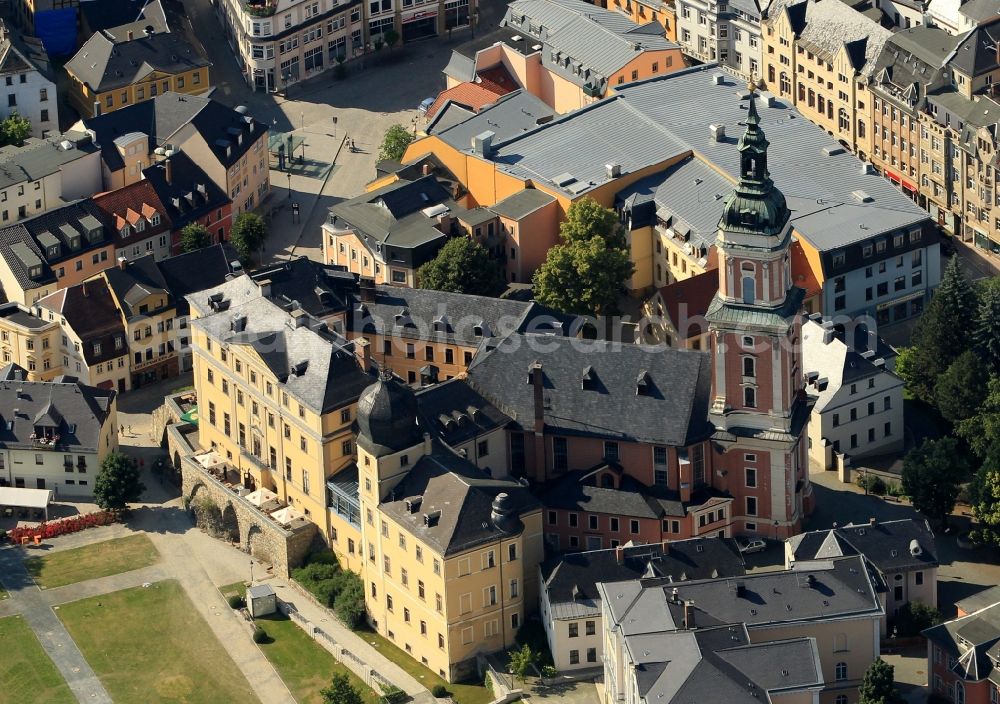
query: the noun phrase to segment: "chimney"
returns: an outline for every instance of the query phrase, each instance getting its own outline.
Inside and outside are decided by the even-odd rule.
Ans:
[[[134,37],[133,32],[132,30],[128,30],[127,33],[127,39],[128,41],[132,41]]]
[[[624,549],[620,545],[615,547],[615,553],[616,561],[619,565],[623,564],[624,556]]]
[[[476,135],[472,139],[472,150],[475,155],[485,158],[489,158],[492,154],[493,148],[492,143],[496,135],[493,131],[488,130]]]
[[[684,628],[688,630],[692,630],[696,627],[695,610],[695,602],[692,600],[688,600],[684,602]]]
[[[433,168],[432,164],[428,163],[423,163],[421,171],[423,176],[428,176],[432,174]]]
[[[118,268],[123,271],[127,268],[127,262],[128,261],[126,257],[123,256],[118,258],[117,263]]]
[[[875,517],[870,517],[869,522],[869,526],[873,527],[875,526],[877,522]]]
[[[372,368],[372,355],[369,341],[363,337],[359,337],[354,340],[355,352],[362,370],[366,372],[370,372]]]
[[[259,281],[258,280],[258,284],[261,295],[264,298],[270,298],[272,289],[272,283],[271,279],[263,279]]]
[[[169,158],[165,160],[165,177],[167,185],[172,185],[172,168],[171,161]]]
[[[610,181],[621,176],[621,165],[617,163],[609,163],[605,165],[607,177]]]
[[[432,438],[430,434],[425,432],[423,435],[423,448],[425,455],[430,455],[432,451]]]
[[[82,296],[86,297],[89,295],[87,289],[86,285],[86,281],[85,281],[81,283],[81,292]]]

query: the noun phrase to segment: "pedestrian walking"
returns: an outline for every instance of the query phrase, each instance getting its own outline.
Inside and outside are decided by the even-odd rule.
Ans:
[[[124,434],[125,430],[125,429],[124,425],[121,425],[120,428],[120,434]]]
[[[131,436],[133,433],[131,423],[128,427],[128,434]]]

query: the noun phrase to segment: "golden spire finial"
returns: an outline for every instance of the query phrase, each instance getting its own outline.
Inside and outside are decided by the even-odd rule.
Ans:
[[[758,89],[753,73],[750,78],[747,85],[747,88],[751,95],[755,94]]]

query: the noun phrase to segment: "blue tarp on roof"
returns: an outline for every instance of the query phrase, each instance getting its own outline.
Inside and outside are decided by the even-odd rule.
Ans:
[[[76,52],[77,22],[76,13],[78,8],[70,7],[39,12],[35,13],[34,18],[36,36],[41,40],[47,52],[50,57],[59,57],[70,56]]]

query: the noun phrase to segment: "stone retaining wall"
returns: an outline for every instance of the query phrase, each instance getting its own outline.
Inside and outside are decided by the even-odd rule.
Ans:
[[[191,427],[186,424],[174,424],[166,427],[168,447],[172,463],[179,464],[182,481],[182,493],[186,506],[198,523],[214,536],[229,540],[260,561],[269,563],[279,576],[289,577],[291,569],[302,565],[318,530],[312,522],[293,530],[286,530],[252,504],[203,469],[193,458],[195,450],[187,437]]]

